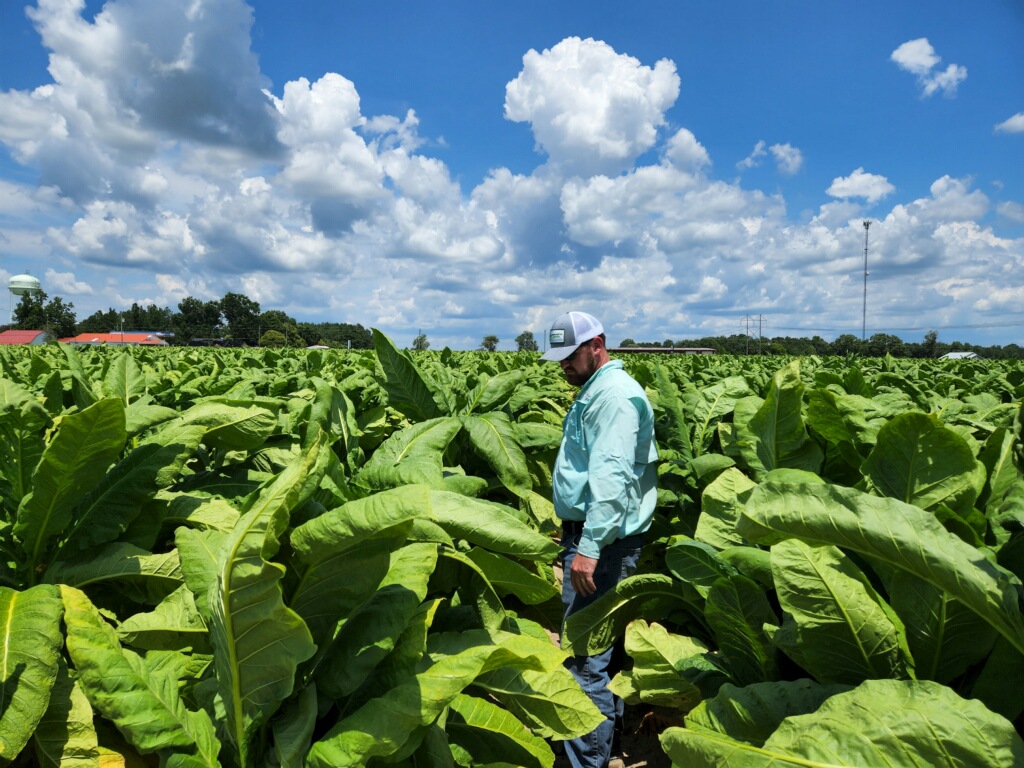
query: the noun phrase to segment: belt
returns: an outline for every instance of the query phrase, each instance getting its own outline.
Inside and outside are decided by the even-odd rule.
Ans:
[[[586,521],[580,520],[562,520],[562,529],[563,535],[570,535],[574,537],[581,535]]]
[[[575,538],[581,536],[585,523],[583,520],[561,520],[563,536]],[[644,539],[644,533],[638,533],[616,539],[631,545],[642,546]]]

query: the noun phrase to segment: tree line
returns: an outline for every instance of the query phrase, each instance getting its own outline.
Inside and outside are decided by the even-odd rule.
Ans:
[[[281,310],[261,310],[259,303],[244,295],[229,292],[219,300],[204,300],[190,296],[179,302],[176,309],[133,303],[129,309],[98,311],[78,323],[72,303],[57,295],[51,300],[44,291],[23,295],[15,309],[14,322],[0,329],[45,330],[54,338],[67,338],[83,333],[108,333],[114,331],[168,331],[174,334],[172,344],[185,345],[201,340],[230,345],[303,347],[318,344],[331,347],[372,348],[372,331],[359,324],[333,322],[313,323],[297,321]],[[1024,348],[1014,343],[1003,346],[939,341],[937,330],[930,330],[920,342],[908,342],[893,334],[877,333],[864,340],[847,333],[830,342],[817,335],[810,338],[783,336],[755,338],[744,334],[661,341],[637,341],[629,337],[620,341],[619,347],[660,348],[710,348],[721,354],[750,355],[859,355],[873,357],[935,358],[950,352],[973,352],[986,359],[1023,359]],[[523,331],[514,340],[519,351],[540,351],[533,332]],[[493,352],[501,340],[495,335],[484,336],[479,349]],[[413,340],[412,349],[425,350],[431,346],[426,334],[421,332]]]
[[[201,341],[215,344],[241,346],[281,346],[302,347],[319,344],[332,347],[372,348],[372,331],[359,324],[333,322],[313,323],[298,321],[280,310],[262,310],[259,303],[242,294],[228,292],[219,300],[204,300],[189,296],[177,304],[177,312],[167,307],[133,304],[128,310],[97,311],[80,322],[76,318],[73,304],[56,295],[52,301],[44,291],[22,295],[14,313],[13,324],[5,327],[23,330],[43,330],[56,339],[72,337],[82,333],[138,332],[143,331],[173,333],[172,345],[188,345]]]
[[[639,342],[627,337],[620,342],[620,347],[710,348],[721,354],[749,355],[842,356],[853,354],[869,357],[883,357],[887,354],[896,357],[919,358],[935,358],[951,352],[974,352],[984,359],[1024,359],[1024,348],[1014,343],[1006,345],[980,345],[957,341],[945,342],[939,340],[937,331],[929,330],[921,342],[908,342],[893,334],[877,333],[863,340],[852,334],[843,334],[830,342],[817,335],[810,338],[783,336],[757,338],[741,334],[674,340],[668,339],[661,342]]]

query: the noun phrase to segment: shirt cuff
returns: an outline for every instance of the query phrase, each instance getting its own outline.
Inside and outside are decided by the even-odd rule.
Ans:
[[[586,532],[584,532],[577,548],[577,553],[593,559],[599,559],[600,555],[600,547],[593,539],[587,538]]]

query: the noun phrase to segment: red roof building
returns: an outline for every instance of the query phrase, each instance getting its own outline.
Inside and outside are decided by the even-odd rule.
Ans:
[[[47,332],[38,330],[8,330],[0,333],[0,345],[11,345],[42,344],[52,339]]]
[[[111,346],[169,346],[167,341],[155,334],[148,333],[129,332],[100,333],[84,333],[74,337],[61,339],[60,342],[76,345],[96,345],[105,344]]]

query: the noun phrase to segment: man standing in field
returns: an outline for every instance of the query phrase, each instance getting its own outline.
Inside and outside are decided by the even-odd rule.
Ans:
[[[575,311],[558,316],[549,333],[549,349],[541,359],[559,362],[567,381],[580,389],[564,421],[563,436],[553,472],[553,499],[556,513],[562,521],[564,620],[588,605],[636,570],[645,532],[650,526],[656,502],[656,447],[652,409],[642,387],[623,368],[621,362],[609,359],[602,323],[587,313]],[[591,734],[564,743],[573,768],[607,768],[610,760],[616,716],[621,716],[622,702],[607,689],[612,673],[613,648],[593,656],[577,656],[567,662],[572,673],[606,718]]]

